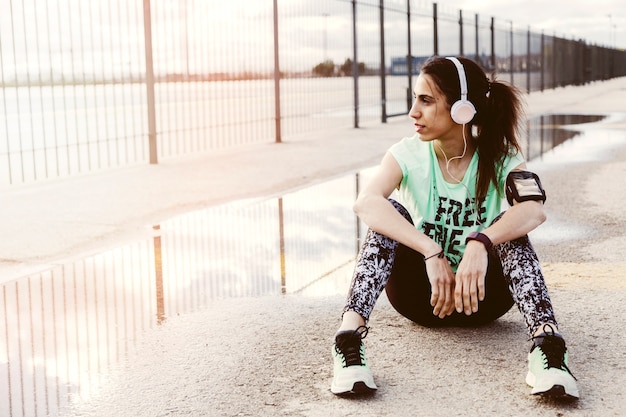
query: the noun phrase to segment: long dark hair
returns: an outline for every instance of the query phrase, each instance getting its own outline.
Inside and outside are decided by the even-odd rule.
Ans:
[[[497,80],[492,76],[491,80],[479,65],[466,57],[457,57],[464,67],[468,88],[468,99],[474,106],[477,112],[472,120],[468,124],[470,133],[476,126],[477,136],[471,136],[471,140],[475,141],[479,157],[477,181],[476,186],[476,197],[479,202],[483,201],[492,182],[499,193],[503,195],[503,190],[498,187],[496,169],[509,153],[522,152],[518,140],[520,129],[520,119],[523,114],[521,92],[511,84]],[[444,95],[449,106],[460,99],[460,84],[458,72],[453,62],[443,57],[432,57],[421,67],[421,72],[430,76]]]

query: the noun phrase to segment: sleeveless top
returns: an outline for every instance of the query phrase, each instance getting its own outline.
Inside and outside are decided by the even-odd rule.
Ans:
[[[399,201],[408,211],[416,227],[438,243],[443,249],[455,272],[465,250],[465,239],[470,232],[484,230],[501,212],[504,199],[504,184],[508,173],[525,161],[519,151],[506,156],[502,164],[496,166],[496,171],[499,193],[491,182],[485,200],[480,207],[476,205],[476,180],[478,164],[478,152],[474,153],[461,183],[456,184],[445,181],[436,157],[433,141],[424,142],[417,135],[403,139],[388,149],[402,169],[403,177],[399,187]]]

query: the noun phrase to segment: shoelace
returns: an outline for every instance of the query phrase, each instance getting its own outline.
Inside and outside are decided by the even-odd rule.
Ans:
[[[570,375],[576,379],[565,362],[565,354],[566,350],[565,341],[555,333],[553,327],[548,324],[543,328],[549,327],[550,333],[545,332],[537,336],[532,337],[531,340],[535,341],[535,348],[540,348],[545,357],[545,361],[544,365],[546,369],[550,368],[565,369]]]
[[[369,328],[365,326],[360,326],[350,335],[344,338],[337,343],[336,342],[335,348],[336,352],[343,355],[345,362],[345,367],[358,365],[359,366],[363,365],[364,359],[361,354],[361,340],[365,338],[369,330]]]

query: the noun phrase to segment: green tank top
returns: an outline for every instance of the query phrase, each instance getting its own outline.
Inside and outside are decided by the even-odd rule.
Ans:
[[[456,270],[465,250],[465,239],[470,232],[484,230],[501,213],[504,200],[504,183],[509,172],[524,162],[523,156],[517,152],[506,157],[502,165],[496,168],[499,193],[491,183],[484,203],[478,208],[475,198],[476,194],[476,179],[478,164],[478,155],[475,151],[462,182],[456,184],[445,182],[434,151],[434,142],[423,142],[416,136],[403,139],[388,149],[402,169],[403,177],[399,189],[399,202],[408,210],[416,227],[441,245],[454,271]]]

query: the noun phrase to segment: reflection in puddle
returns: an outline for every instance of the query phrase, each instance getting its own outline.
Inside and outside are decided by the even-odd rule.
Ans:
[[[260,201],[243,201],[178,216],[159,225],[154,241],[158,243],[160,259],[155,268],[160,271],[164,303],[162,310],[166,316],[194,310],[217,298],[257,296],[315,292],[316,283],[321,277],[332,276],[333,271],[350,262],[356,255],[359,229],[356,218],[351,209],[361,175],[349,175],[275,199]]]
[[[88,398],[96,392],[108,367],[126,357],[140,335],[169,317],[202,309],[216,299],[288,294],[313,295],[345,294],[364,228],[350,209],[361,185],[373,171],[368,169],[273,199],[240,201],[178,216],[153,227],[153,234],[150,238],[2,285],[0,333],[5,337],[0,346],[0,416],[35,416],[54,415],[74,396]],[[534,159],[579,133],[558,126],[602,120],[601,116],[555,116],[533,118],[528,125],[528,141],[524,149],[529,159]]]
[[[0,416],[28,416],[55,415],[62,404],[66,403],[70,394],[75,393],[81,396],[89,396],[91,390],[98,386],[100,375],[109,364],[117,362],[125,355],[139,333],[153,326],[155,314],[154,307],[154,290],[150,280],[150,248],[146,242],[141,242],[2,285],[1,308],[4,318],[0,325],[5,341],[0,348],[0,369],[1,385]]]
[[[88,398],[96,392],[107,367],[118,362],[129,353],[139,335],[169,317],[198,310],[215,299],[289,294],[322,295],[344,292],[351,272],[347,267],[355,257],[361,228],[351,209],[361,180],[369,171],[363,171],[274,199],[257,201],[241,201],[179,216],[154,226],[151,238],[2,285],[0,309],[5,319],[0,322],[0,332],[6,341],[0,345],[0,416],[39,416],[56,415],[60,407],[67,404],[71,395]]]
[[[565,141],[553,150],[548,150],[541,154],[540,157],[542,166],[560,168],[567,164],[581,162],[600,161],[604,160],[622,144],[624,144],[624,129],[607,128],[600,124],[595,125],[589,125],[575,126],[580,131],[574,131],[571,140]],[[619,115],[613,115],[603,120],[607,123],[618,122],[623,121],[623,116]]]
[[[526,136],[527,140],[526,143],[522,143],[522,148],[526,157],[529,161],[534,159],[555,148],[568,140],[573,138],[580,134],[580,124],[592,123],[602,121],[607,116],[599,115],[556,115],[541,115],[528,120]]]

